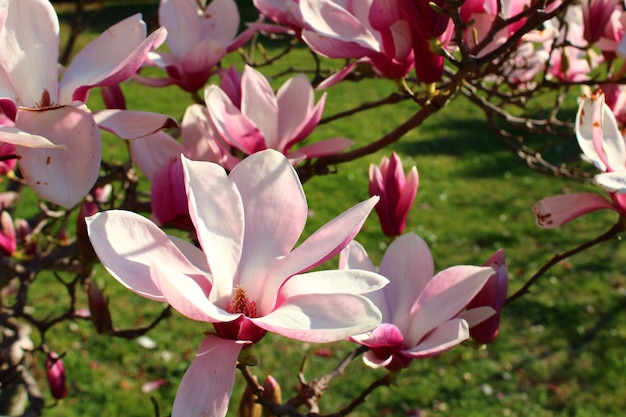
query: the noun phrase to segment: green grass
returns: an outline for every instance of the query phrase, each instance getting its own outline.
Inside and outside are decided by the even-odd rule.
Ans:
[[[554,267],[532,289],[531,293],[509,305],[504,311],[500,336],[484,350],[462,345],[437,358],[416,362],[398,375],[396,386],[376,390],[354,414],[360,416],[405,416],[409,410],[422,410],[422,416],[619,416],[626,405],[626,363],[624,352],[626,337],[626,257],[619,241],[605,243]],[[311,211],[306,236],[355,203],[367,198],[367,166],[396,149],[407,166],[417,165],[420,176],[420,190],[406,229],[421,235],[431,246],[438,270],[457,264],[481,264],[497,249],[504,246],[511,271],[511,293],[556,252],[566,250],[600,234],[616,221],[613,213],[594,213],[554,231],[536,228],[530,208],[540,198],[569,190],[573,192],[598,189],[534,173],[498,142],[478,110],[460,98],[390,149],[367,158],[339,166],[336,174],[315,178],[304,185]],[[46,416],[154,416],[153,395],[162,415],[168,415],[178,384],[209,325],[189,321],[176,313],[149,334],[157,342],[157,349],[145,349],[135,341],[99,336],[88,321],[66,322],[49,331],[48,344],[57,352],[66,352],[65,361],[70,392],[62,404],[45,410]],[[344,342],[329,345],[330,358],[314,355],[318,346],[298,343],[270,334],[254,348],[262,363],[255,370],[262,381],[267,374],[274,375],[282,386],[284,399],[294,395],[300,363],[306,355],[309,359],[305,374],[309,380],[330,370],[354,345]],[[311,141],[341,135],[362,144],[375,140],[411,115],[415,107],[409,102],[370,111],[316,129]],[[120,328],[143,326],[159,314],[163,306],[131,294],[100,269],[95,278],[109,298],[115,325]],[[397,87],[390,81],[378,80],[360,84],[346,83],[329,90],[325,116],[386,95]],[[345,405],[379,375],[356,360],[345,375],[335,381],[321,403],[323,414]],[[130,108],[164,112],[180,117],[188,96],[173,89],[154,90],[131,84],[125,86]],[[67,298],[53,276],[39,276],[32,304],[38,317],[61,311]],[[372,215],[357,238],[378,264],[389,241],[381,235],[376,217]],[[106,137],[106,152],[123,160],[122,140]],[[304,67],[309,55],[300,48],[282,65]],[[162,378],[169,383],[148,395],[141,392],[142,383]],[[130,14],[136,5],[122,2],[110,9],[117,19]],[[229,415],[235,415],[243,385],[238,376]],[[97,94],[92,94],[92,108],[98,108]],[[85,296],[81,293],[78,308],[86,306]]]

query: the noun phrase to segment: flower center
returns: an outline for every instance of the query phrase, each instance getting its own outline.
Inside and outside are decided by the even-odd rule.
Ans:
[[[234,314],[241,313],[248,317],[252,318],[256,317],[256,303],[248,298],[244,289],[237,285],[234,289],[231,299],[228,304],[226,311],[229,313]]]
[[[56,104],[51,101],[51,98],[49,93],[47,89],[44,89],[42,93],[42,97],[40,102],[35,103],[35,108],[42,109],[43,109],[56,106]]]

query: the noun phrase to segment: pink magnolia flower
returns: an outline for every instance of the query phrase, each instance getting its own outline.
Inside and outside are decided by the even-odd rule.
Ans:
[[[434,266],[431,253],[425,241],[415,234],[409,233],[396,238],[388,248],[379,267],[379,273],[389,279],[389,283],[385,288],[367,295],[382,311],[382,324],[374,330],[351,338],[355,342],[371,348],[362,358],[367,365],[374,368],[385,367],[391,370],[397,370],[408,366],[412,360],[435,356],[457,345],[470,337],[470,327],[484,320],[494,313],[490,307],[473,308],[459,315],[484,286],[494,271],[491,267],[455,266],[434,274]],[[363,247],[356,242],[352,242],[340,255],[340,268],[356,268],[373,271],[374,267]]]
[[[582,193],[558,195],[544,198],[534,205],[533,209],[538,226],[545,228],[556,228],[587,213],[602,209],[614,210],[622,216],[626,215],[626,146],[624,137],[610,108],[604,101],[604,94],[600,93],[583,97],[580,104],[576,118],[576,137],[585,157],[597,167],[602,172],[594,177],[594,182],[608,192],[609,200],[595,193]]]
[[[300,0],[300,11],[307,26],[302,32],[302,39],[317,53],[329,58],[364,58],[366,62],[370,63],[378,74],[390,78],[402,78],[413,68],[414,60],[411,39],[411,23],[403,12],[402,8],[391,1],[385,0],[385,5],[375,6],[375,0],[348,1],[344,0]]]
[[[586,41],[591,45],[596,47],[601,50],[606,59],[616,59],[616,51],[625,34],[626,16],[624,13],[624,2],[621,0],[583,0],[581,4],[583,20],[583,35]]]
[[[122,285],[149,299],[167,302],[189,319],[213,323],[217,334],[206,336],[182,381],[173,407],[172,416],[224,415],[232,389],[238,354],[245,344],[257,342],[269,331],[302,341],[325,342],[342,339],[374,328],[380,321],[380,311],[362,294],[378,289],[387,282],[382,276],[366,271],[322,271],[302,274],[334,256],[354,237],[376,202],[376,197],[360,203],[320,229],[292,251],[303,229],[307,216],[306,200],[295,170],[283,155],[273,150],[266,150],[247,157],[227,175],[223,168],[213,163],[183,160],[189,204],[189,212],[195,227],[201,249],[180,239],[169,237],[153,223],[133,212],[113,210],[100,213],[88,219],[90,237],[96,252],[105,267]]]
[[[302,29],[307,26],[303,18],[299,8],[299,0],[253,0],[254,5],[263,15],[277,23],[294,29],[297,33],[299,35]]]
[[[15,227],[12,217],[7,210],[2,209],[0,213],[0,253],[1,253],[7,256],[12,256],[17,249],[17,237]]]
[[[506,299],[509,281],[508,267],[506,263],[505,254],[503,249],[498,249],[489,259],[484,265],[492,267],[494,271],[485,285],[467,306],[470,309],[488,306],[495,310],[495,314],[488,318],[482,322],[470,327],[470,336],[479,343],[484,344],[491,343],[498,336],[501,312],[504,306]]]
[[[100,133],[95,118],[84,103],[91,88],[118,83],[130,77],[140,66],[146,54],[164,40],[166,33],[162,28],[146,38],[145,24],[137,14],[113,26],[93,41],[76,56],[60,81],[57,61],[59,48],[59,22],[51,3],[46,0],[7,0],[0,4],[0,70],[0,110],[14,122],[14,126],[0,126],[0,142],[15,144],[21,171],[30,187],[42,198],[70,208],[81,199],[94,184],[99,172],[101,153]],[[150,127],[152,132],[163,124],[162,118],[159,125]]]
[[[416,167],[411,168],[406,178],[399,155],[393,152],[391,158],[383,157],[379,167],[371,163],[369,170],[369,196],[379,195],[381,199],[375,207],[379,218],[383,233],[388,236],[397,236],[402,234],[406,224],[406,220],[418,190],[419,179]]]
[[[240,22],[240,16],[235,0],[212,0],[204,10],[200,10],[196,0],[161,0],[159,10],[159,23],[168,30],[167,44],[169,48],[169,52],[154,52],[148,55],[148,63],[167,71],[168,78],[160,79],[136,77],[137,80],[145,84],[158,87],[176,84],[185,91],[194,92],[202,88],[213,73],[217,64],[229,53],[235,51],[251,38],[259,28],[260,20],[237,36]]]
[[[351,145],[353,141],[343,138],[334,138],[303,146],[294,151],[291,147],[307,138],[317,125],[321,117],[326,95],[322,96],[316,105],[313,105],[314,91],[306,75],[300,74],[290,78],[275,94],[266,78],[252,67],[246,66],[241,77],[241,101],[239,106],[234,102],[232,97],[221,88],[214,85],[208,86],[205,92],[205,100],[214,131],[228,144],[248,155],[267,149],[275,149],[287,156],[295,163],[307,159],[339,153]]]

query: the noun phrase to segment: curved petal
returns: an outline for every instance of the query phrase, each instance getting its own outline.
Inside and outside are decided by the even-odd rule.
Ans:
[[[235,378],[237,359],[245,343],[238,341],[220,338],[214,335],[207,335],[200,346],[193,361],[182,379],[174,402],[171,417],[196,417],[201,416],[224,417],[226,414]]]
[[[117,84],[131,77],[142,65],[148,53],[163,43],[167,35],[167,31],[163,28],[159,28],[146,38],[146,25],[141,19],[141,15],[137,14],[126,19],[109,28],[86,46],[72,61],[59,85],[61,103],[68,103],[75,100],[86,102],[88,90],[97,86]]]
[[[298,74],[285,82],[279,89],[276,94],[276,101],[278,109],[278,132],[277,149],[281,150],[296,137],[301,129],[300,125],[307,124],[312,115],[314,95],[312,86],[308,78],[305,74]],[[319,121],[319,117],[315,124]],[[321,117],[321,110],[319,114]]]
[[[20,129],[10,126],[0,125],[0,142],[26,147],[39,148],[47,148],[68,149],[63,145],[58,145],[53,143],[45,137],[39,135],[35,135]]]
[[[319,142],[304,146],[298,149],[297,152],[306,155],[307,160],[308,159],[337,154],[343,151],[353,145],[353,141],[345,138],[331,138]]]
[[[113,109],[103,110],[94,113],[94,117],[99,127],[108,131],[118,136],[123,139],[134,139],[143,137],[157,132],[162,129],[178,127],[178,125],[175,119],[167,115],[149,112]]]
[[[247,118],[237,107],[233,105],[229,97],[218,86],[210,85],[205,89],[205,100],[211,120],[216,131],[232,146],[236,147],[249,155],[267,148],[263,134],[252,121]]]
[[[350,340],[371,348],[382,347],[392,347],[401,350],[404,348],[404,341],[402,333],[395,325],[388,323],[381,323],[377,328],[370,332],[351,337]]]
[[[44,136],[57,145],[64,145],[67,149],[33,148],[16,146],[16,153],[20,158],[19,166],[28,184],[39,197],[69,208],[76,204],[87,194],[98,178],[101,159],[101,135],[93,116],[86,107],[65,106],[38,110],[19,109],[16,120],[16,127],[37,135]]]
[[[180,157],[184,150],[181,144],[172,137],[164,132],[158,132],[135,140],[129,141],[131,152],[137,165],[151,182],[158,172],[172,161]]]
[[[267,150],[251,155],[238,164],[229,175],[229,179],[235,183],[242,199],[246,224],[239,273],[239,283],[248,293],[251,300],[259,297],[261,289],[265,289],[265,274],[277,259],[287,255],[299,239],[305,225],[308,211],[305,195],[297,174],[285,156],[275,150]],[[276,294],[277,288],[272,287],[267,293]]]
[[[18,93],[18,104],[27,107],[33,107],[42,100],[42,92],[47,91],[53,104],[57,104],[59,33],[59,22],[55,11],[50,1],[32,0],[21,0],[19,1],[4,1],[0,6],[8,10],[7,16],[4,26],[0,32],[0,48],[3,52],[0,56],[0,66],[10,80],[14,91]]]
[[[414,348],[402,352],[404,355],[415,359],[431,357],[439,354],[461,343],[469,338],[469,327],[465,320],[456,318],[448,321],[440,325],[429,334],[426,339]]]
[[[242,93],[241,112],[250,120],[254,123],[263,134],[267,148],[279,150],[278,145],[279,138],[278,121],[279,116],[277,99],[268,81],[262,74],[251,67],[246,66],[243,72],[241,82]]]
[[[201,40],[199,11],[196,2],[192,1],[166,0],[161,0],[158,11],[159,17],[159,23],[168,30],[167,44],[176,60],[181,59],[195,44]]]
[[[100,260],[111,275],[127,288],[144,297],[159,301],[165,301],[164,295],[153,282],[150,272],[150,264],[153,263],[157,266],[162,264],[169,268],[175,268],[179,273],[196,274],[203,274],[202,270],[194,267],[167,235],[152,222],[135,213],[121,210],[109,210],[87,218],[88,234],[95,251]]]
[[[581,216],[590,212],[602,209],[608,209],[618,211],[616,207],[608,200],[600,195],[595,193],[578,193],[576,194],[566,194],[547,197],[535,203],[532,209],[535,215],[537,225],[544,228],[554,228],[559,227]]]
[[[338,254],[356,235],[377,201],[378,197],[373,197],[352,207],[319,229],[288,255],[276,262],[269,273],[265,286],[277,290],[287,277],[314,268]]]
[[[226,46],[230,44],[236,36],[239,28],[240,18],[238,7],[234,0],[213,0],[206,9],[200,22],[200,33],[202,38],[210,38]]]
[[[341,40],[330,38],[308,30],[302,30],[302,38],[310,48],[319,54],[328,58],[336,59],[339,58],[360,58],[368,56],[374,52],[371,48],[360,45],[355,42],[350,42],[346,40]]]
[[[213,287],[211,294],[210,301],[216,304],[229,298],[234,287],[238,265],[240,261],[244,234],[244,208],[238,191],[234,183],[229,180],[223,168],[213,163],[187,160],[184,156],[183,158],[190,215],[194,224],[200,243],[205,254],[213,276]]]
[[[385,298],[391,314],[389,320],[400,328],[403,332],[407,332],[408,323],[412,306],[434,276],[434,263],[432,255],[426,242],[419,235],[408,233],[395,239],[386,250],[379,269],[380,273],[389,279],[390,283],[384,289]]]
[[[340,293],[361,295],[375,291],[385,286],[389,281],[384,277],[374,272],[356,269],[350,269],[348,270],[333,270],[319,271],[296,275],[292,276],[280,289],[280,297],[284,299],[300,295],[313,294],[331,294]]]
[[[267,316],[251,319],[256,325],[264,329],[292,339],[308,342],[325,343],[341,340],[351,336],[369,331],[376,327],[381,321],[380,311],[366,298],[362,296],[349,294],[312,294],[294,296]]]
[[[209,301],[209,295],[212,287],[209,279],[211,278],[199,273],[191,274],[187,274],[180,272],[176,265],[171,265],[161,262],[157,263],[151,261],[150,266],[150,274],[155,285],[168,303],[176,310],[186,317],[194,320],[213,323],[234,321],[241,315],[239,314],[231,314],[221,309]]]
[[[494,271],[492,267],[462,266],[455,266],[444,270],[435,275],[429,282],[414,304],[410,313],[411,317],[408,332],[404,332],[407,346],[416,346],[422,338],[434,329],[459,314],[483,287]]]
[[[593,178],[593,182],[606,190],[610,192],[621,193],[626,193],[626,170],[621,172],[610,172],[602,173],[597,175]]]

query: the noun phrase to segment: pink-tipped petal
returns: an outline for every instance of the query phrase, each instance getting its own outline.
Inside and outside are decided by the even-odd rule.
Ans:
[[[431,279],[414,304],[411,311],[411,321],[408,331],[405,335],[408,346],[416,346],[423,337],[437,327],[459,314],[483,287],[494,271],[491,267],[464,266],[454,266],[441,271]]]
[[[300,126],[308,122],[311,117],[314,99],[312,86],[308,78],[305,74],[298,74],[285,82],[279,89],[276,94],[279,118],[278,123],[278,145],[275,149],[282,151],[291,140],[295,138],[301,129]],[[307,136],[297,138],[300,140]],[[319,122],[319,118],[315,123]]]
[[[88,228],[89,237],[96,253],[111,275],[127,288],[144,297],[159,301],[165,301],[164,295],[153,282],[150,271],[150,264],[162,265],[167,268],[176,268],[178,273],[195,274],[203,274],[202,270],[194,266],[189,261],[167,235],[152,222],[133,212],[118,210],[109,210],[95,215],[86,219]]]
[[[58,80],[59,22],[52,4],[48,1],[40,0],[20,0],[18,1],[3,1],[0,5],[6,16],[11,16],[4,22],[4,26],[0,32],[0,48],[3,52],[0,56],[0,67],[9,78],[14,89],[19,92],[19,106],[33,107],[42,100],[42,92],[47,91],[53,104],[58,104],[57,90]]]
[[[28,184],[39,197],[69,208],[79,202],[89,191],[98,177],[101,158],[101,135],[92,115],[85,106],[65,106],[40,110],[19,110],[16,121],[16,127],[37,135],[44,136],[57,145],[64,145],[66,149],[16,147],[16,153],[20,158],[19,166]]]
[[[197,417],[201,416],[224,417],[226,414],[233,387],[238,356],[245,343],[233,340],[225,339],[212,335],[207,335],[198,350],[195,358],[186,372],[181,382],[174,402],[171,417]]]
[[[461,343],[469,338],[469,327],[466,321],[461,319],[453,319],[438,326],[427,336],[425,340],[414,348],[404,351],[403,354],[414,359],[431,357],[439,354]]]
[[[280,153],[274,150],[267,150],[251,155],[234,168],[229,177],[236,184],[244,206],[245,224],[255,226],[245,228],[244,243],[239,271],[240,283],[245,289],[264,287],[254,282],[263,282],[265,273],[276,260],[287,255],[299,239],[306,222],[307,214],[306,198],[297,174],[287,159]],[[250,298],[255,299],[259,294],[251,293]]]
[[[380,312],[373,303],[363,296],[348,294],[307,294],[291,297],[283,304],[269,314],[263,317],[251,319],[255,324],[264,329],[296,340],[319,343],[326,343],[341,340],[351,336],[369,331],[376,327],[381,321]]]
[[[104,129],[118,136],[123,139],[134,139],[143,137],[157,132],[163,129],[177,127],[177,122],[171,117],[167,115],[149,112],[111,109],[112,110],[101,110],[93,115],[100,128]]]
[[[242,76],[242,95],[241,112],[257,126],[264,136],[267,148],[278,149],[279,135],[278,125],[279,111],[276,97],[267,79],[259,72],[251,67],[245,66]]]
[[[131,151],[134,159],[137,165],[151,182],[161,169],[172,161],[180,157],[184,150],[180,143],[171,136],[164,132],[158,132],[135,140],[129,141]]]
[[[304,146],[298,149],[297,152],[306,155],[307,160],[308,159],[337,154],[342,152],[353,145],[353,141],[345,138],[334,138],[328,139],[319,142]]]
[[[319,229],[292,252],[277,262],[268,275],[272,277],[272,281],[266,284],[270,288],[277,289],[287,277],[315,267],[335,256],[354,238],[374,206],[378,202],[378,197],[373,197],[354,206]]]
[[[228,178],[224,169],[216,164],[189,160],[183,157],[189,206],[189,212],[195,227],[202,249],[205,253],[213,276],[214,286],[211,292],[211,301],[215,302],[223,297],[229,297],[236,282],[234,282],[241,256],[244,232],[244,207],[235,184]]]
[[[598,194],[594,193],[579,193],[575,194],[566,194],[547,197],[535,203],[532,209],[536,219],[537,225],[544,228],[557,228],[581,216],[590,212],[602,209],[608,209],[617,211],[617,209],[610,201]]]

